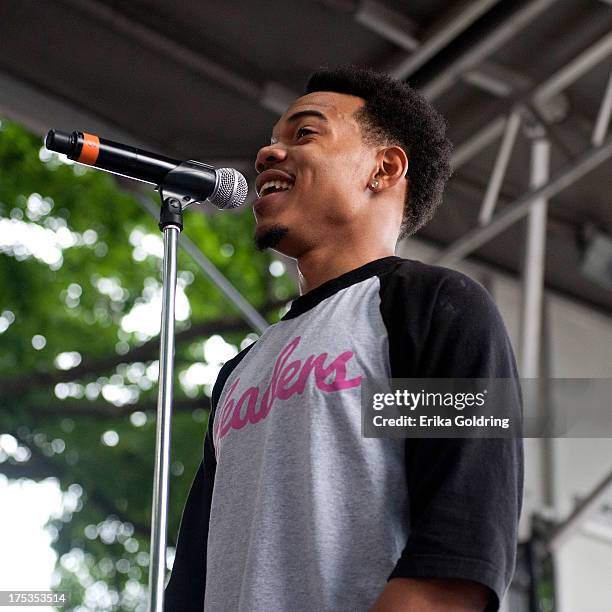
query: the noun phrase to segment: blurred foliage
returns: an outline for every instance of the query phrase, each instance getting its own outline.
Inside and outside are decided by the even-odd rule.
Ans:
[[[0,452],[0,472],[11,478],[57,478],[64,494],[64,514],[49,523],[58,557],[56,589],[70,591],[73,610],[111,609],[140,611],[148,577],[149,530],[154,450],[157,341],[154,333],[137,329],[143,314],[132,315],[132,329],[126,329],[129,313],[155,300],[160,288],[160,233],[155,220],[143,210],[134,194],[119,189],[115,176],[64,161],[42,148],[41,140],[14,123],[2,119],[0,135],[0,433],[9,434],[18,442],[17,453]],[[200,460],[212,382],[222,362],[234,352],[255,338],[233,307],[184,252],[179,254],[179,280],[189,304],[189,315],[177,324],[175,407],[173,419],[172,468],[168,544],[175,542],[180,516],[191,480]],[[221,213],[208,209],[185,212],[185,232],[248,300],[273,323],[281,314],[281,304],[295,293],[294,282],[277,262],[269,273],[272,255],[255,251],[252,242],[254,226],[252,211]],[[220,329],[224,338],[208,338]]]

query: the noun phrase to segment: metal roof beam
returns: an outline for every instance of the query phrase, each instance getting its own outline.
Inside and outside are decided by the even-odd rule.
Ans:
[[[97,0],[60,0],[75,9],[105,23],[109,29],[122,33],[143,45],[174,60],[181,65],[186,66],[206,77],[219,83],[241,96],[256,100],[266,109],[279,114],[286,110],[286,99],[296,97],[280,84],[273,81],[268,81],[262,85],[243,76],[162,34],[130,18]]]
[[[107,138],[120,141],[128,140],[138,147],[152,149],[159,148],[159,144],[142,141],[133,134],[106,119],[94,114],[87,109],[55,94],[49,92],[40,87],[25,82],[9,74],[0,71],[0,113],[26,127],[34,133],[42,136],[51,128],[69,131],[76,129],[85,129],[90,132],[104,134]]]
[[[515,109],[510,114],[506,122],[505,131],[491,175],[478,217],[478,225],[487,225],[490,221],[497,203],[515,142],[522,120],[521,109]]]
[[[607,58],[612,52],[612,32],[602,37],[537,87],[531,96],[536,103],[540,103],[545,101],[560,93],[600,62]]]
[[[462,81],[479,88],[497,97],[506,97],[512,94],[526,89],[532,86],[531,80],[516,71],[494,62],[488,61],[482,63],[476,68],[467,72],[461,76]]]
[[[423,47],[415,34],[417,28],[415,23],[400,13],[371,0],[363,0],[354,16],[355,20],[368,29],[378,34],[385,39],[396,44],[406,51],[415,52],[402,61],[417,57],[422,51],[415,51]],[[466,82],[499,97],[509,96],[515,89],[525,88],[527,79],[506,68],[488,62],[479,69],[471,70],[462,77]],[[438,35],[445,31],[446,36],[440,36],[437,40],[438,45],[446,45],[463,31],[493,3],[476,3],[465,8],[453,18],[446,18],[437,28]],[[429,45],[429,51],[424,51],[415,64],[429,59],[436,46],[431,39],[425,39],[423,46]],[[437,34],[431,34],[433,39]]]
[[[451,163],[454,170],[456,170],[466,163],[473,157],[498,139],[503,134],[506,123],[506,116],[500,115],[469,138],[455,148],[452,155]]]
[[[592,144],[596,146],[602,144],[608,129],[612,112],[612,70],[611,68],[606,88],[600,107],[596,121],[592,137]]]
[[[508,83],[500,79],[498,79],[480,70],[472,70],[461,76],[462,81],[497,97],[506,97],[510,95],[514,92],[514,88]]]
[[[546,543],[549,550],[553,552],[557,550],[583,527],[587,521],[593,518],[605,503],[609,500],[612,489],[612,472],[610,472],[589,494],[584,500],[580,502],[566,520],[562,523],[556,526]]]
[[[475,45],[461,55],[423,88],[424,95],[430,100],[434,100],[453,85],[462,75],[475,67],[523,29],[558,0],[534,0],[518,10]],[[403,74],[399,69],[397,74]]]
[[[433,262],[439,265],[447,265],[457,262],[474,251],[517,221],[525,216],[537,202],[543,199],[550,199],[560,192],[574,183],[612,156],[612,137],[609,137],[600,147],[589,148],[572,163],[560,169],[546,185],[530,191],[493,217],[488,225],[471,230],[454,242],[437,256]]]
[[[420,43],[415,34],[417,27],[414,21],[395,11],[379,3],[372,0],[363,0],[354,16],[355,20],[368,29],[378,34],[385,39],[393,42],[405,50],[411,52],[419,47]]]
[[[406,79],[464,31],[500,0],[474,0],[468,4],[462,6],[453,13],[439,23],[434,24],[433,28],[425,34],[420,46],[412,53],[406,57],[394,63],[389,70],[391,75],[400,79]]]

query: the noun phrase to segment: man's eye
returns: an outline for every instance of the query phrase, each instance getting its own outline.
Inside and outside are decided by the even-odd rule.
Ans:
[[[298,139],[305,135],[312,134],[316,133],[315,132],[308,128],[302,127],[297,130],[296,135]]]

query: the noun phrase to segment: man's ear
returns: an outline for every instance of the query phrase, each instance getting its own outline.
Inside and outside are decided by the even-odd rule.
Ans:
[[[379,152],[379,168],[374,178],[378,181],[378,191],[395,186],[398,182],[402,181],[407,175],[409,164],[408,156],[404,150],[398,146],[389,146]]]

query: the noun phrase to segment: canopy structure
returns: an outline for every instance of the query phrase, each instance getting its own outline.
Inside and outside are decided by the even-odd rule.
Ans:
[[[455,144],[454,171],[442,209],[417,236],[443,249],[438,262],[447,264],[467,256],[516,275],[533,270],[524,287],[543,286],[608,314],[612,311],[612,208],[609,203],[612,146],[608,129],[612,104],[612,3],[599,0],[466,1],[324,0],[309,2],[169,3],[158,0],[137,0],[127,3],[110,0],[0,0],[0,112],[42,134],[49,128],[85,130],[175,156],[237,167],[252,181],[256,149],[269,140],[272,125],[291,100],[299,95],[309,74],[318,67],[355,63],[385,70],[423,90],[448,119],[450,136]]]
[[[0,0],[0,116],[15,120],[42,136],[50,129],[86,131],[181,159],[195,159],[217,166],[233,166],[245,174],[253,191],[255,154],[270,139],[272,126],[291,101],[300,95],[308,76],[317,68],[352,63],[386,71],[420,89],[446,117],[454,146],[453,173],[442,206],[432,221],[412,239],[434,247],[430,262],[453,267],[464,258],[518,279],[522,299],[517,353],[522,377],[547,379],[552,374],[546,297],[553,293],[609,317],[612,313],[612,133],[612,0],[311,0],[170,3],[159,0]],[[543,438],[531,458],[526,498],[530,510],[559,507],[558,500],[583,490],[585,476],[573,464],[595,473],[610,460],[594,460],[585,447]],[[544,559],[586,528],[596,512],[607,521],[605,530],[590,529],[596,540],[610,540],[609,514],[612,480],[608,469],[562,523],[532,528],[522,567],[544,565]],[[268,323],[219,272],[198,246],[182,235],[181,245],[235,306],[253,330],[261,332]],[[608,318],[587,351],[568,350],[567,364],[609,369]],[[575,593],[582,606],[589,587],[577,574],[570,589],[559,580],[556,589]],[[586,563],[565,564],[565,579],[573,569],[604,567],[598,552]],[[54,372],[55,380],[68,380],[83,371]],[[158,213],[147,198],[138,198],[154,217]],[[559,318],[554,332],[562,336],[564,319]],[[575,328],[588,337],[582,318]],[[198,333],[210,332],[205,322]],[[520,571],[514,584],[522,587]]]

